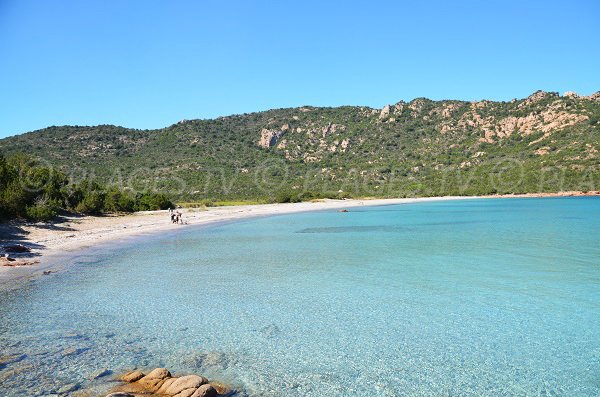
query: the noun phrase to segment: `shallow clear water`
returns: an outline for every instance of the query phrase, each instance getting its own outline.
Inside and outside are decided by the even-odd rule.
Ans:
[[[600,198],[562,198],[558,199],[500,199],[439,202],[353,209],[350,213],[318,212],[263,218],[206,228],[190,229],[158,237],[137,239],[109,250],[78,255],[66,271],[43,278],[26,287],[0,296],[0,355],[25,354],[20,361],[0,367],[0,396],[48,395],[66,382],[85,382],[91,373],[103,366],[117,371],[137,366],[166,366],[180,372],[201,373],[230,383],[252,396],[600,396]]]

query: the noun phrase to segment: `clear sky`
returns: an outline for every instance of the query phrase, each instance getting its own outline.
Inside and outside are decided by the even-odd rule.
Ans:
[[[202,118],[302,105],[332,106],[343,105],[366,105],[374,107],[422,96],[434,99],[484,99],[505,100],[526,96],[538,89],[563,92],[570,90],[587,95],[600,89],[600,0],[528,1],[365,1],[251,1],[59,0],[0,0],[0,138],[52,125],[80,125],[113,124],[139,128],[160,128],[184,119]]]

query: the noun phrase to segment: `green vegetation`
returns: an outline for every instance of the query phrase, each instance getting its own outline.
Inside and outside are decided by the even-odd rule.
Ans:
[[[148,198],[120,192],[161,192],[176,200],[210,206],[220,202],[292,202],[331,197],[404,197],[450,195],[475,195],[576,190],[600,190],[600,94],[589,98],[561,96],[539,92],[525,99],[503,102],[432,101],[422,98],[389,106],[389,112],[363,107],[316,108],[310,107],[283,109],[204,120],[183,121],[163,129],[141,130],[105,125],[91,127],[71,126],[54,127],[0,140],[0,153],[27,153],[62,171],[72,181],[92,180],[117,190],[92,188],[84,201],[75,193],[77,205],[69,201],[66,207],[88,212],[101,210],[128,211],[155,206]],[[276,144],[267,148],[259,146],[261,134],[277,134]],[[54,205],[51,196],[39,202],[41,207]]]
[[[130,212],[135,211],[164,209],[174,206],[163,193],[139,193],[134,195],[130,192],[112,187],[108,188],[92,180],[85,180],[77,184],[70,183],[66,175],[25,155],[16,155],[6,158],[0,154],[0,219],[24,218],[36,221],[51,221],[60,211],[71,211],[87,214],[100,214],[108,212]]]

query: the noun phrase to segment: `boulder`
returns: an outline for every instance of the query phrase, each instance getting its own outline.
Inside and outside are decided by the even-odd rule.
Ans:
[[[161,388],[165,380],[171,377],[171,373],[165,368],[156,368],[137,382],[146,389],[155,391]]]
[[[217,397],[218,393],[217,391],[212,385],[208,384],[204,384],[199,387],[191,397]]]
[[[131,383],[139,380],[145,376],[142,372],[135,370],[129,372],[122,377],[121,380]]]
[[[178,378],[174,381],[166,390],[165,394],[171,395],[173,396],[178,394],[187,389],[196,389],[200,386],[204,384],[208,383],[208,379],[197,375],[189,375]]]
[[[158,394],[166,394],[167,389],[179,378],[167,378],[159,388],[157,391]]]
[[[174,396],[172,397],[190,397],[198,390],[195,388],[190,388],[182,391]]]
[[[162,380],[171,377],[171,373],[165,368],[156,368],[141,379],[144,380],[156,380],[154,379]]]

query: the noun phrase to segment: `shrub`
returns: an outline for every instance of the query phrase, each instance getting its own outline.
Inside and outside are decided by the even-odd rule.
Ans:
[[[159,193],[137,193],[135,199],[134,210],[137,211],[162,210],[175,207],[173,203],[163,194]]]
[[[45,196],[37,199],[34,204],[26,207],[25,210],[25,215],[28,219],[36,221],[49,221],[53,219],[58,213],[60,209],[60,202],[55,199],[50,199]]]
[[[102,212],[104,208],[104,202],[105,194],[101,192],[93,191],[87,193],[81,202],[76,206],[75,210],[80,213],[89,214],[98,214]]]

